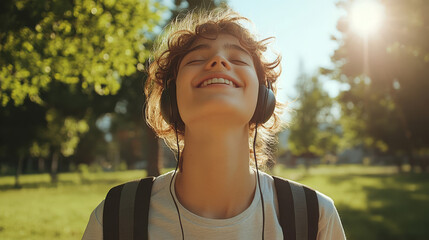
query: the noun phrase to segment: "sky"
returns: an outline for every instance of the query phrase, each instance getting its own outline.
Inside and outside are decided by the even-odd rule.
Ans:
[[[330,57],[334,52],[338,45],[335,41],[331,40],[331,35],[339,36],[336,26],[338,20],[343,13],[335,4],[339,0],[227,0],[230,7],[242,15],[250,19],[254,24],[258,34],[263,38],[273,36],[277,39],[272,44],[274,50],[282,55],[282,74],[279,81],[279,89],[278,98],[282,101],[292,101],[299,97],[295,90],[296,79],[299,74],[300,63],[308,74],[316,73],[319,67],[332,67]],[[324,88],[332,97],[337,96],[340,88],[338,84],[334,81],[324,77]]]
[[[278,89],[276,99],[281,102],[289,104],[289,109],[294,109],[297,103],[294,101],[299,100],[299,96],[295,89],[296,80],[300,73],[300,64],[307,76],[318,72],[319,67],[333,67],[330,58],[338,47],[338,43],[330,39],[332,35],[339,37],[340,34],[336,27],[339,18],[345,14],[342,10],[336,7],[336,3],[340,0],[226,0],[229,6],[241,15],[251,20],[253,24],[252,29],[263,39],[269,37],[275,37],[275,41],[271,44],[272,50],[282,56],[282,73],[277,85]],[[323,87],[332,98],[337,96],[342,87],[337,81],[332,80],[322,75]],[[173,7],[174,5],[172,0],[161,0],[166,6]],[[290,111],[285,111],[283,117],[286,121],[290,121]],[[338,109],[332,111],[335,116],[339,114]],[[169,19],[169,13],[164,18]]]

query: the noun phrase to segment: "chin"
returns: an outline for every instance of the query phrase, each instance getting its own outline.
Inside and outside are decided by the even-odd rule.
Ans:
[[[211,126],[243,126],[249,123],[252,116],[243,112],[242,110],[234,109],[228,110],[230,109],[221,109],[221,111],[204,111],[194,112],[195,114],[186,118],[183,118],[185,125],[190,126],[203,124],[204,127]]]
[[[214,125],[225,124],[244,125],[248,124],[254,113],[256,106],[256,101],[255,106],[251,106],[247,103],[242,101],[234,101],[229,98],[218,98],[216,99],[211,99],[210,101],[206,101],[194,102],[191,104],[185,105],[189,107],[181,111],[182,107],[181,109],[179,105],[180,114],[185,124],[185,125],[192,124],[197,124],[203,122],[206,124],[210,124]]]

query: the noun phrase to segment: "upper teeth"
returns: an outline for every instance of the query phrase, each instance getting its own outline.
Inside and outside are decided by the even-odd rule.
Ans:
[[[235,87],[235,85],[232,81],[222,78],[213,78],[211,79],[205,80],[201,85],[201,87],[204,87],[211,84],[225,84],[229,85],[233,87]]]

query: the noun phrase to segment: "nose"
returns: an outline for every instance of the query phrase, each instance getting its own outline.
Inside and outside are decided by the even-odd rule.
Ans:
[[[231,67],[228,61],[223,57],[219,55],[214,55],[207,64],[206,66],[206,70],[221,70],[223,69],[230,70]]]

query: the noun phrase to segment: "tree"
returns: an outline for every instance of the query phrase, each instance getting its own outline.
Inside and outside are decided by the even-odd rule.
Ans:
[[[209,11],[218,7],[223,7],[227,4],[227,0],[174,0],[175,8],[171,10],[172,14],[170,20],[171,20],[175,19],[178,15],[182,13],[186,13],[190,11],[199,10],[204,10]]]
[[[332,116],[330,116],[330,112],[332,104],[332,100],[324,90],[318,76],[314,76],[310,77],[301,71],[301,74],[297,81],[296,87],[298,94],[297,102],[298,106],[292,113],[292,122],[290,128],[289,142],[291,153],[295,156],[299,156],[309,158],[323,155],[329,153],[336,153],[336,141],[338,141],[338,136],[336,133],[335,125],[332,125]]]
[[[37,137],[39,127],[40,128],[46,127],[47,123],[45,117],[45,110],[41,106],[26,99],[23,105],[17,106],[8,105],[5,107],[0,108],[0,163],[11,165],[16,167],[15,178],[15,186],[20,187],[19,177],[22,171],[24,159],[28,156],[28,150],[32,147],[34,139]],[[37,153],[37,150],[33,150]]]
[[[354,1],[340,1],[339,7],[344,8],[349,14],[338,22],[338,29],[341,33],[341,37],[335,39],[341,44],[331,59],[336,65],[335,69],[324,71],[339,81],[351,86],[349,90],[341,93],[339,99],[342,106],[343,114],[344,132],[356,142],[360,142],[377,149],[379,151],[394,155],[402,154],[407,156],[413,167],[417,160],[423,170],[427,168],[427,163],[423,158],[428,155],[429,145],[429,113],[427,109],[429,102],[429,96],[426,92],[429,87],[429,46],[428,38],[429,18],[426,13],[429,9],[429,2],[421,0],[412,0],[380,1],[385,9],[385,24],[375,36],[361,37],[349,28],[350,8]]]
[[[51,81],[57,81],[72,85],[80,85],[87,92],[94,91],[101,95],[115,94],[120,87],[120,76],[126,76],[134,73],[136,64],[144,61],[148,53],[143,44],[146,40],[144,36],[144,31],[151,31],[160,17],[158,11],[150,1],[138,2],[134,0],[120,1],[102,1],[80,0],[72,2],[63,0],[61,1],[3,1],[3,7],[0,41],[2,43],[0,63],[1,91],[0,99],[4,107],[11,99],[17,105],[22,104],[25,98],[29,97],[31,101],[42,104],[43,100],[39,94],[41,89],[46,89]]]
[[[103,0],[99,1],[85,0],[68,1],[64,0],[52,1],[45,0],[39,1],[1,1],[0,42],[0,101],[4,108],[19,108],[29,102],[34,103],[44,109],[47,125],[41,125],[36,136],[42,142],[47,142],[57,150],[51,149],[53,161],[58,158],[58,150],[65,156],[73,154],[81,136],[87,129],[88,121],[94,113],[100,113],[99,109],[105,109],[102,102],[98,101],[100,96],[107,97],[117,93],[125,76],[133,75],[138,65],[143,63],[148,56],[149,50],[145,49],[146,35],[150,34],[160,19],[162,8],[159,3],[148,0],[127,0],[119,1]],[[25,153],[29,153],[29,144],[20,144]],[[19,115],[9,115],[7,116],[15,120]],[[58,96],[59,90],[63,95]],[[13,125],[15,121],[9,121]],[[1,126],[7,128],[11,126]]]

